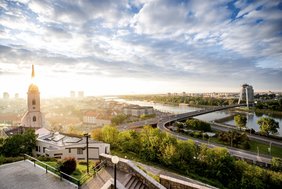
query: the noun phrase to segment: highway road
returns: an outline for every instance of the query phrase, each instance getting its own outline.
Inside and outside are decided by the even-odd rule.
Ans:
[[[270,144],[271,142],[271,145],[277,146],[282,148],[282,142],[271,138],[266,138],[266,137],[253,134],[247,134],[250,140],[254,140],[262,142],[266,144]],[[225,125],[220,123],[210,122],[212,129],[216,130],[225,131],[225,132],[231,130],[235,130],[239,131],[240,130],[236,127],[230,126]]]
[[[188,136],[181,135],[181,134],[170,131],[169,129],[164,126],[169,123],[177,120],[177,116],[176,115],[173,119],[169,118],[163,119],[158,122],[157,127],[162,130],[169,133],[177,138],[181,140],[186,140],[190,139],[195,141],[197,145],[206,144],[209,148],[218,147],[222,147],[227,148],[230,154],[234,156],[239,158],[244,159],[250,160],[254,162],[258,162],[270,164],[271,160],[271,157],[269,156],[265,156],[259,155],[256,153],[251,152],[235,148],[225,146],[220,144],[212,143],[207,143],[207,141],[204,141],[200,139],[196,139]]]
[[[141,127],[145,125],[157,125],[158,128],[164,131],[169,133],[177,138],[181,140],[185,140],[190,139],[195,141],[197,145],[206,144],[209,148],[218,147],[222,147],[227,148],[231,155],[243,159],[250,160],[250,161],[263,163],[270,164],[271,160],[271,156],[260,155],[256,153],[243,150],[214,143],[206,143],[208,142],[200,139],[196,139],[185,135],[185,136],[178,133],[173,132],[167,128],[166,127],[168,124],[176,121],[185,120],[188,118],[197,116],[212,112],[236,107],[241,106],[245,106],[243,105],[233,105],[231,106],[223,106],[209,109],[205,109],[186,113],[171,115],[162,116],[146,120],[130,123],[121,125],[117,128],[121,131]],[[271,143],[275,145],[282,146],[282,143],[278,141],[272,141],[274,140],[258,137],[260,136],[248,135],[253,139],[254,139],[262,141],[266,143]],[[216,127],[221,130],[228,129],[226,128],[217,126],[213,126]]]

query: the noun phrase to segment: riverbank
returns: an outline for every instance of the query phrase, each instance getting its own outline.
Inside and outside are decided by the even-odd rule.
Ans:
[[[234,120],[232,116],[236,114],[246,114],[246,115],[248,119],[246,127],[250,129],[254,129],[255,131],[259,131],[259,125],[257,124],[257,120],[264,114],[254,113],[250,111],[252,110],[248,110],[243,108],[233,108],[228,110],[213,112],[208,114],[202,115],[195,117],[197,119],[204,121],[210,122],[215,120],[226,119],[228,120],[223,124],[235,125]],[[124,103],[132,104],[136,104],[142,106],[152,106],[153,108],[162,112],[167,112],[174,114],[180,114],[189,112],[196,111],[207,108],[211,108],[213,106],[196,106],[198,107],[188,105],[188,103],[184,103],[172,106],[172,103],[168,103],[164,104],[160,103],[155,103],[151,100],[152,101],[144,100],[141,101],[129,99],[131,100],[123,99],[114,99],[117,101]],[[282,136],[282,116],[279,117],[274,119],[279,122],[280,127],[278,130],[279,134],[277,135]],[[274,117],[269,116],[272,118]]]
[[[247,107],[243,108],[242,109],[241,107],[237,109],[244,112],[249,112],[254,113],[258,115],[263,115],[263,114],[273,117],[277,118],[281,118],[282,116],[282,112],[280,111],[276,111],[268,109],[259,109],[254,107],[248,108]]]

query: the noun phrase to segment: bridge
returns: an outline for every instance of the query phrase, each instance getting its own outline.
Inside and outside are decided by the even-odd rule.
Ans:
[[[212,108],[204,109],[196,111],[179,114],[172,115],[168,115],[160,118],[154,118],[146,120],[135,122],[124,124],[123,124],[118,127],[120,131],[121,130],[133,129],[135,128],[142,127],[145,125],[150,125],[157,126],[160,128],[158,123],[162,120],[169,120],[169,122],[172,122],[185,120],[188,118],[189,118],[205,114],[217,111],[219,111],[232,108],[243,106],[246,106],[246,104],[235,104],[237,105],[232,105],[216,107]]]
[[[222,106],[212,108],[204,109],[196,111],[179,114],[173,115],[168,116],[167,118],[171,120],[171,122],[178,121],[187,120],[185,119],[189,118],[205,114],[214,112],[228,109],[242,106],[246,106],[246,104],[238,104],[234,105]]]

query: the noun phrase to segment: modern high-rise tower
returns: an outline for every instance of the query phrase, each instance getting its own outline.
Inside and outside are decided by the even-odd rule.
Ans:
[[[240,95],[238,103],[239,105],[241,101],[245,100],[248,107],[250,106],[248,105],[254,102],[254,91],[252,86],[247,84],[243,84],[241,88]]]
[[[32,82],[29,87],[28,89],[27,96],[27,103],[28,109],[26,113],[24,115],[21,121],[21,125],[24,127],[40,128],[43,127],[44,119],[44,115],[41,113],[40,108],[40,93],[38,87],[35,85],[34,80],[35,76],[34,65],[32,65],[32,75],[31,73]]]

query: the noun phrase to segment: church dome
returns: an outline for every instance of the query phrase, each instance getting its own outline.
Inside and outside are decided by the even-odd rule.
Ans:
[[[38,92],[39,91],[38,87],[34,84],[31,84],[29,87],[28,91],[34,91]]]

